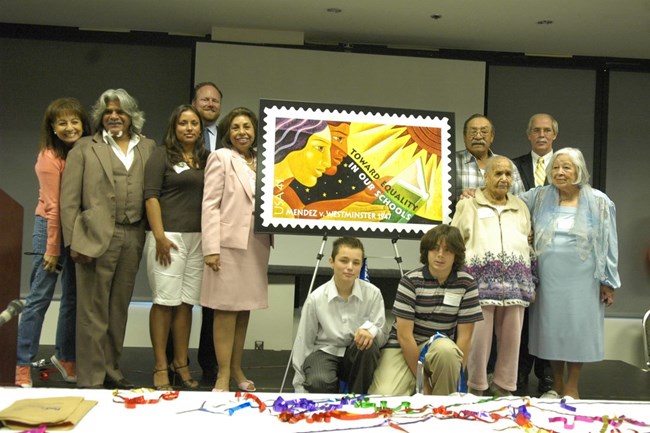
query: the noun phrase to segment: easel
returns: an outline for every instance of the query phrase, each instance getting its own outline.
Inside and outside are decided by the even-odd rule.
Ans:
[[[316,263],[307,295],[308,298],[314,287],[315,282],[320,263],[323,257],[323,253],[328,236],[326,232],[322,239],[320,248],[316,258]],[[402,264],[402,258],[399,254],[397,247],[398,238],[391,239],[394,252],[395,253],[394,258],[398,265],[400,276],[404,275]],[[282,393],[284,388],[289,368],[291,364],[295,342],[292,345],[282,382],[279,392]]]

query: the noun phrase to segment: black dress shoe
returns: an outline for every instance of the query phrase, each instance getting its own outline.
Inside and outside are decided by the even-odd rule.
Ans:
[[[544,376],[541,378],[539,378],[538,383],[538,391],[542,393],[544,393],[550,390],[551,390],[553,384],[553,380],[552,376]]]
[[[115,379],[107,376],[104,381],[104,387],[107,389],[116,389],[114,388],[122,389],[126,389],[135,388],[134,384],[130,382],[123,377],[119,379]]]
[[[522,391],[527,389],[528,387],[528,376],[527,376],[521,375],[523,376],[518,376],[516,385],[517,389],[517,391]]]

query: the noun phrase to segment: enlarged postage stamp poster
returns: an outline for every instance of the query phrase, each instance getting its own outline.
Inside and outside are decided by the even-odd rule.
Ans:
[[[328,234],[345,234],[365,237],[418,238],[433,226],[450,220],[451,163],[454,123],[453,113],[326,104],[317,104],[262,99],[260,111],[256,205],[256,232],[323,235]]]

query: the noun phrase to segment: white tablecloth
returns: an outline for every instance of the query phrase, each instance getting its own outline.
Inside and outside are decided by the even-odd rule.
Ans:
[[[525,406],[534,427],[563,432],[599,432],[603,426],[602,421],[587,422],[588,417],[624,417],[650,425],[650,402],[597,401],[583,400],[566,402],[577,411],[566,410],[557,400],[526,399],[517,397],[491,400],[470,395],[441,397],[435,396],[390,397],[384,398],[370,396],[368,402],[379,404],[384,399],[388,408],[395,408],[408,401],[412,409],[427,407],[421,414],[407,416],[399,415],[389,419],[379,418],[356,420],[341,420],[332,418],[329,423],[300,421],[292,424],[281,422],[271,408],[260,413],[254,400],[236,399],[234,393],[218,393],[181,391],[177,399],[168,401],[162,400],[156,404],[137,405],[134,409],[127,409],[123,403],[115,403],[112,391],[52,388],[23,389],[6,387],[0,389],[0,411],[19,399],[70,396],[79,396],[99,402],[72,431],[77,432],[179,432],[202,431],[206,428],[220,432],[303,432],[355,430],[362,428],[364,433],[398,432],[387,423],[391,421],[410,433],[423,432],[486,432],[517,426],[512,417],[521,406]],[[463,411],[472,411],[487,420],[491,411],[507,417],[494,423],[456,418],[442,419],[431,417],[425,420],[423,416],[431,415],[434,409],[445,405],[447,412],[459,414]],[[286,401],[303,398],[322,403],[328,400],[332,403],[340,402],[341,395],[287,394],[280,395]],[[619,426],[620,431],[650,432],[650,427],[624,423]],[[257,397],[271,407],[279,395],[270,393],[254,393]],[[356,413],[372,413],[373,409],[365,409],[348,406],[341,409]],[[562,417],[575,426],[571,430],[562,422],[549,422],[552,417]],[[252,407],[245,407],[229,414],[228,410],[247,402],[252,403]],[[147,394],[150,399],[157,394]],[[612,432],[611,425],[605,431]],[[203,405],[205,410],[197,410]]]

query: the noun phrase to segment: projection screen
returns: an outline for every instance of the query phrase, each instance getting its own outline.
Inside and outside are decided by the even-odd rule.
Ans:
[[[457,139],[451,143],[451,151],[463,148],[462,127],[464,120],[472,114],[484,112],[486,69],[485,62],[413,57],[335,52],[298,48],[285,48],[205,42],[196,45],[195,82],[214,81],[223,92],[221,117],[235,107],[244,106],[259,114],[261,99],[291,101],[303,103],[394,108],[398,110],[420,110],[430,112],[452,113],[455,119],[454,132],[451,136]],[[318,251],[319,237],[284,233],[275,236],[275,247],[271,256],[271,264],[304,266],[313,264],[312,255],[294,253],[298,251]],[[407,268],[417,267],[418,253],[417,240],[404,240],[400,248]],[[391,251],[391,245],[380,238],[364,240],[367,250],[381,254],[385,250]]]

